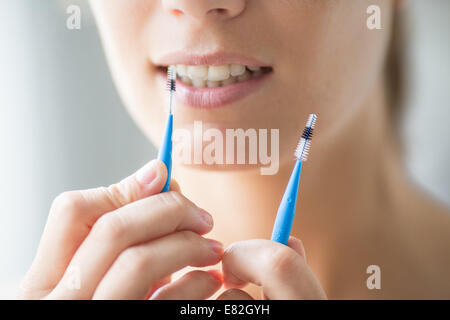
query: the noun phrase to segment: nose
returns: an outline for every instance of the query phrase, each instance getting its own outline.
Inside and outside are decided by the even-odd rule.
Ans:
[[[222,21],[231,19],[241,14],[245,9],[247,0],[162,0],[164,9],[176,16],[188,16],[198,21],[203,21],[210,18],[222,19]]]

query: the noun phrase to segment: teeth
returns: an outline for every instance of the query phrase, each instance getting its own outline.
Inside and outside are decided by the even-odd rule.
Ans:
[[[208,67],[206,66],[188,66],[187,69],[187,73],[189,77],[193,80],[207,80],[208,76]]]
[[[237,82],[237,77],[229,77],[229,78],[223,81],[222,82],[222,86],[226,86]]]
[[[244,71],[246,72],[237,78],[238,82],[243,82],[249,80],[251,77],[251,73],[248,71]]]
[[[187,66],[185,65],[178,65],[176,66],[176,70],[177,74],[181,77],[183,77],[187,76]]]
[[[211,88],[214,87],[219,87],[221,86],[221,82],[219,81],[207,81],[207,87]]]
[[[231,76],[239,76],[243,74],[245,72],[246,68],[244,65],[232,64],[230,67],[230,72]]]
[[[230,85],[237,82],[241,82],[249,80],[249,79],[261,76],[264,72],[261,67],[253,66],[248,66],[237,64],[232,64],[230,65],[213,66],[201,65],[176,65],[177,74],[182,83],[199,88],[203,88],[207,87],[212,88]]]
[[[205,88],[206,86],[206,82],[205,80],[197,79],[193,79],[192,82],[192,86],[196,88]]]
[[[251,71],[256,72],[261,70],[261,67],[255,66],[247,66],[247,68]]]
[[[230,76],[230,68],[227,64],[222,66],[210,66],[208,72],[208,80],[213,81],[222,81],[228,79]]]
[[[187,76],[182,76],[181,79],[182,82],[188,85],[192,85],[192,80]]]

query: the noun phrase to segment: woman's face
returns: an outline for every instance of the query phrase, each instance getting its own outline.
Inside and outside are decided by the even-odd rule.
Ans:
[[[193,121],[202,121],[203,131],[213,126],[225,134],[225,129],[280,129],[280,161],[291,160],[294,147],[310,113],[318,113],[321,135],[329,132],[358,108],[362,106],[381,75],[389,41],[394,0],[351,1],[347,0],[110,0],[91,0],[115,81],[131,115],[147,135],[156,143],[160,142],[167,113],[167,94],[163,70],[169,65],[179,65],[180,74],[189,73],[178,81],[178,100],[175,112],[175,127],[192,130]],[[367,12],[368,7],[375,4],[381,8],[382,30],[369,30],[366,23],[370,16]],[[249,72],[250,67],[264,67],[262,72]],[[231,72],[238,75],[247,70],[242,76],[227,76]],[[210,82],[204,82],[205,76]]]

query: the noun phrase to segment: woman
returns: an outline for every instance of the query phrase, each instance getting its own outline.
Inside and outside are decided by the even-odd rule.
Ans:
[[[78,298],[117,299],[205,299],[215,294],[221,299],[261,298],[277,299],[372,298],[450,298],[450,235],[450,218],[445,210],[428,199],[410,183],[403,167],[392,121],[398,84],[389,60],[400,1],[292,0],[281,1],[263,0],[158,0],[101,1],[93,0],[92,4],[113,74],[125,104],[136,122],[153,142],[160,142],[165,121],[164,73],[169,65],[176,65],[179,78],[175,116],[175,128],[191,136],[178,143],[185,159],[195,159],[193,144],[201,143],[201,152],[207,148],[209,140],[195,133],[195,122],[225,137],[228,129],[279,130],[279,139],[271,142],[279,153],[275,172],[262,175],[260,169],[268,164],[197,161],[175,165],[170,192],[161,194],[168,173],[161,162],[153,161],[119,183],[105,188],[67,192],[55,198],[36,257],[22,284],[20,297],[27,298],[74,299]],[[319,120],[311,154],[302,176],[300,202],[288,247],[269,240],[275,214],[293,165],[292,153],[309,112],[318,114]],[[368,28],[368,5],[380,9],[382,29]],[[220,262],[222,267],[212,271],[194,270],[171,282],[171,274],[186,267],[214,266]],[[246,150],[249,159],[255,151],[247,146]],[[222,281],[229,288],[238,288],[223,292]]]

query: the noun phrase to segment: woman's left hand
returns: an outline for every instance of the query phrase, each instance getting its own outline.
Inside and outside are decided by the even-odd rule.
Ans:
[[[224,254],[222,262],[225,286],[228,288],[241,288],[248,283],[252,283],[262,287],[263,298],[274,300],[322,299],[327,298],[320,284],[306,262],[305,255],[305,251],[301,241],[291,236],[287,246],[281,244],[273,241],[259,239],[236,242],[227,248]],[[222,294],[219,299],[229,300],[234,299],[251,299],[249,295],[241,290],[232,289]]]

